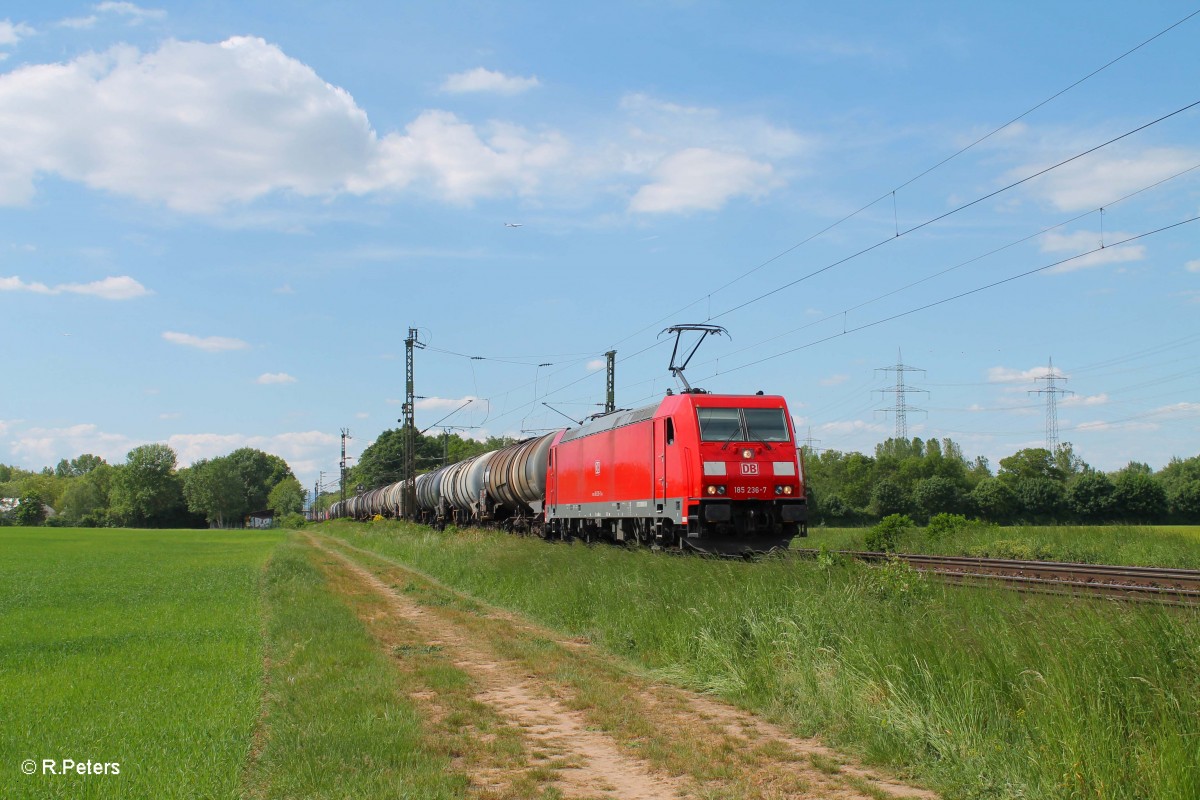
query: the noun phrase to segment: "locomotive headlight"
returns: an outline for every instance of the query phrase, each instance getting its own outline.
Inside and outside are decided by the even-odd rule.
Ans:
[[[717,491],[716,485],[708,485],[706,490],[709,495],[715,495]]]
[[[780,485],[776,485],[775,488],[775,495],[779,495],[783,493],[783,487]]]
[[[748,459],[753,458],[754,454],[754,449],[747,448],[742,451],[743,458]]]
[[[726,495],[726,487],[723,485],[708,485],[706,489],[707,495]]]
[[[788,495],[793,495],[793,487],[789,485],[783,486],[783,494]]]
[[[794,490],[792,486],[788,485],[775,485],[775,495],[792,495]]]
[[[717,493],[720,495],[725,495],[726,493],[726,487],[723,485],[718,485],[717,488]]]

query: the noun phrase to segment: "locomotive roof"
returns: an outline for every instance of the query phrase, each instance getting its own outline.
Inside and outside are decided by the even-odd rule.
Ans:
[[[652,419],[667,401],[674,401],[672,405],[683,403],[689,405],[715,405],[735,399],[739,401],[781,401],[781,397],[777,395],[738,395],[701,393],[697,392],[669,396],[653,404],[636,409],[615,412],[596,418],[577,428],[568,429],[559,441],[562,443],[632,424]],[[697,400],[703,401],[698,403],[692,402]]]

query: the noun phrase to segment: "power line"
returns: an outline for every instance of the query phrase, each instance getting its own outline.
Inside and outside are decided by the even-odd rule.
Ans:
[[[988,193],[882,240],[758,296],[738,304],[710,318],[718,319],[769,297],[868,253],[897,239],[922,229],[1041,176],[1188,110],[1200,105],[1198,100],[1091,148],[1024,177],[1001,188]]]
[[[788,350],[727,369],[723,374],[734,372],[772,360],[841,337],[886,323],[981,292],[1070,262],[1100,252],[1107,248],[1097,247],[1092,250],[1081,253],[999,280],[886,317],[832,334]],[[1132,236],[1106,246],[1111,247],[1119,246],[1195,222],[1200,219],[1200,215]]]
[[[906,181],[795,244],[778,253],[692,302],[613,343],[614,347],[641,333],[651,329],[683,312],[716,293],[722,291],[857,216],[888,197],[894,198],[896,192],[908,186],[983,142],[1144,47],[1200,13],[1200,9],[1194,11],[1047,98],[1041,101],[1007,122],[984,135]],[[897,227],[895,239],[901,235]],[[710,314],[708,320],[715,319]]]

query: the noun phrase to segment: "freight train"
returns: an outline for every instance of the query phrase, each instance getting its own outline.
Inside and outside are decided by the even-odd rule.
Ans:
[[[368,519],[378,516],[408,518],[435,525],[491,523],[549,538],[615,541],[715,553],[751,553],[787,547],[793,537],[806,535],[807,508],[801,456],[785,401],[780,396],[712,394],[697,390],[667,396],[655,405],[598,416],[577,427],[563,429],[448,465],[415,478],[415,508],[405,507],[412,490],[408,481],[391,484],[333,505],[327,516]]]

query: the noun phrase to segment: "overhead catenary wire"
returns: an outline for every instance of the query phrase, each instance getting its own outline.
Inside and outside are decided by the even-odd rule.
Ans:
[[[815,272],[777,288],[766,294],[719,313],[714,318],[720,317],[738,310],[748,305],[785,289],[848,260],[883,245],[887,242],[931,225],[952,215],[1045,174],[1050,171],[1083,157],[1101,148],[1111,144],[1194,107],[1200,104],[1199,100],[1112,139],[1035,173],[969,202],[938,216],[927,220],[917,225],[901,231],[896,218],[895,235],[866,249]],[[796,245],[780,253],[740,276],[724,284],[715,291],[720,291],[792,251],[796,248],[865,210],[880,200],[890,195],[894,196],[895,191],[906,187],[961,154],[1058,97],[1098,73],[1109,67],[1200,13],[1199,10],[1190,14],[1097,69],[1029,109],[1025,112],[946,158],[881,196],[876,200],[844,218],[839,222],[827,227]],[[550,396],[585,381],[593,375],[599,373],[589,373],[543,394],[539,394],[532,400],[514,409],[508,410],[502,416],[517,412],[536,404],[541,398]],[[518,361],[516,357],[487,357],[471,356],[470,354],[434,348],[440,352],[473,360],[488,360],[500,363],[509,363],[521,365],[537,366],[531,362]],[[555,371],[552,375],[558,374],[584,361],[589,357],[599,356],[599,350],[594,353],[589,353],[568,364],[564,365],[562,369]],[[496,393],[490,396],[493,398],[530,386],[526,383],[502,393]],[[649,347],[639,351],[631,356],[621,358],[623,362],[658,345],[658,342]],[[617,342],[623,342],[657,324],[656,322]],[[743,365],[732,369],[726,368],[726,373],[741,369],[748,365]],[[864,326],[856,328],[844,330],[843,334],[859,330]],[[706,298],[702,298],[682,308],[689,308]],[[896,290],[890,294],[909,288],[915,283]],[[935,275],[926,277],[917,283],[932,279]],[[858,308],[875,301],[870,300],[854,308]],[[711,298],[712,292],[708,292],[705,297]],[[559,354],[564,357],[577,354]],[[663,320],[670,318],[664,316]],[[536,389],[536,379],[534,383]]]
[[[791,354],[825,342],[880,325],[1012,282],[1097,253],[1107,248],[1098,247],[1091,250],[1062,259],[995,281],[870,322],[847,329],[782,352],[729,368],[725,368],[722,374],[728,374]],[[1162,233],[1200,220],[1200,215],[1192,217],[1126,238],[1107,246],[1115,247]],[[715,373],[707,377],[716,377]]]
[[[902,231],[897,236],[890,236],[875,243],[751,299],[742,302],[715,315],[710,319],[718,319],[769,297],[875,250],[898,239],[934,224],[1066,165],[1108,146],[1200,105],[1200,99],[1099,144],[972,200]]]
[[[769,258],[697,299],[625,337],[613,343],[613,347],[655,327],[707,299],[711,300],[712,294],[722,291],[856,217],[890,196],[895,200],[895,193],[907,187],[1016,123],[1029,115],[1109,68],[1198,15],[1200,10],[1197,9],[1129,49],[1065,87],[1027,109],[1007,122],[997,127],[895,187],[883,193],[871,201]],[[900,236],[897,217],[895,239]],[[712,320],[711,305],[708,319]]]

